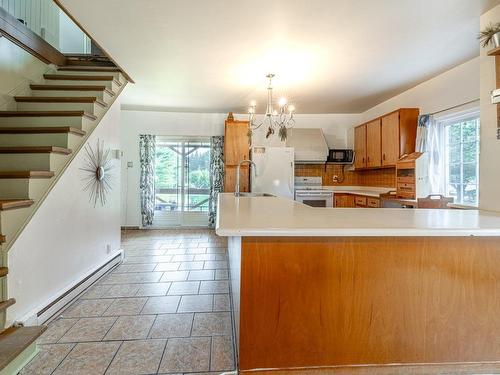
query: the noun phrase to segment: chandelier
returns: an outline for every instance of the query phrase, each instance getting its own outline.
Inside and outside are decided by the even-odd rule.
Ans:
[[[252,101],[248,109],[250,128],[250,133],[254,130],[259,129],[267,120],[268,124],[268,129],[265,137],[268,138],[275,133],[275,130],[278,130],[278,135],[281,141],[285,141],[287,137],[287,129],[292,128],[295,124],[294,115],[295,107],[291,104],[289,105],[286,98],[280,98],[278,103],[279,107],[278,109],[274,109],[273,96],[273,91],[272,80],[275,75],[271,73],[265,76],[270,80],[267,89],[267,104],[264,122],[257,123],[255,117],[256,109],[257,105],[256,101]]]

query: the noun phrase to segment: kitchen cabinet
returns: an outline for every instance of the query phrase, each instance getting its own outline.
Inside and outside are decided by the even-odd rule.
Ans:
[[[366,125],[362,125],[355,128],[355,145],[354,149],[355,153],[355,163],[354,161],[355,168],[364,168],[367,166],[366,161]]]
[[[350,194],[334,194],[335,202],[335,207],[340,208],[354,208],[355,206],[354,200],[354,196]]]
[[[380,199],[371,197],[368,197],[367,200],[367,206],[371,208],[379,208],[380,206]]]
[[[382,156],[381,147],[381,121],[382,120],[378,119],[366,124],[366,153],[367,167],[371,168],[380,167],[381,165],[381,154]]]
[[[355,128],[354,137],[355,151],[356,153],[355,168],[360,169],[368,168],[373,169],[391,167],[395,167],[397,161],[404,155],[413,153],[415,149],[416,134],[419,111],[419,108],[402,108],[361,125]]]
[[[235,190],[236,179],[237,171],[237,166],[225,166],[225,173],[224,192],[234,192]],[[248,175],[249,177],[249,169],[248,164],[240,167],[240,192],[250,192],[249,180]]]
[[[249,141],[248,137],[249,123],[248,121],[239,121],[234,119],[232,113],[229,113],[228,117],[225,123],[224,154],[225,171],[224,184],[224,192],[234,192],[236,177],[236,170],[239,163],[243,160],[248,160],[250,156],[249,153]],[[249,169],[247,166],[241,168],[240,179],[240,192],[248,192],[250,187],[249,174]]]
[[[367,206],[367,197],[365,196],[356,196],[354,197],[355,205],[356,207],[360,207],[363,208]]]

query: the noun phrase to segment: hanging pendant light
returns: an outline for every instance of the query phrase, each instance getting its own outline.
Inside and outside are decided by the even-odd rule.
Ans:
[[[275,75],[271,73],[265,76],[269,81],[267,89],[267,105],[265,115],[266,120],[260,123],[256,122],[255,117],[257,104],[256,101],[252,101],[248,109],[250,128],[250,132],[259,128],[267,121],[268,125],[268,129],[266,133],[266,138],[268,138],[275,133],[276,129],[278,131],[278,135],[281,141],[285,141],[287,137],[287,130],[291,128],[295,125],[294,115],[295,109],[294,105],[289,105],[286,98],[281,98],[278,103],[278,109],[274,109],[273,96],[273,91],[272,80]]]

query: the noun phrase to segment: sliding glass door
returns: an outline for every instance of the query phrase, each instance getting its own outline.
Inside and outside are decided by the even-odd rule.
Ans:
[[[193,226],[208,226],[208,204],[210,184],[210,141],[206,139],[200,139],[188,138],[184,139],[164,137],[157,137],[156,152],[156,195],[155,212],[153,226],[158,227]]]

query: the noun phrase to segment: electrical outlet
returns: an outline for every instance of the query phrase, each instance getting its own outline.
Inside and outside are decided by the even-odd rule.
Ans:
[[[332,180],[333,180],[334,183],[337,183],[339,179],[338,175],[334,175]]]
[[[110,254],[111,250],[111,245],[109,244],[106,245],[106,250],[107,254]]]
[[[127,162],[127,168],[133,168],[133,163],[134,162],[131,161]]]

